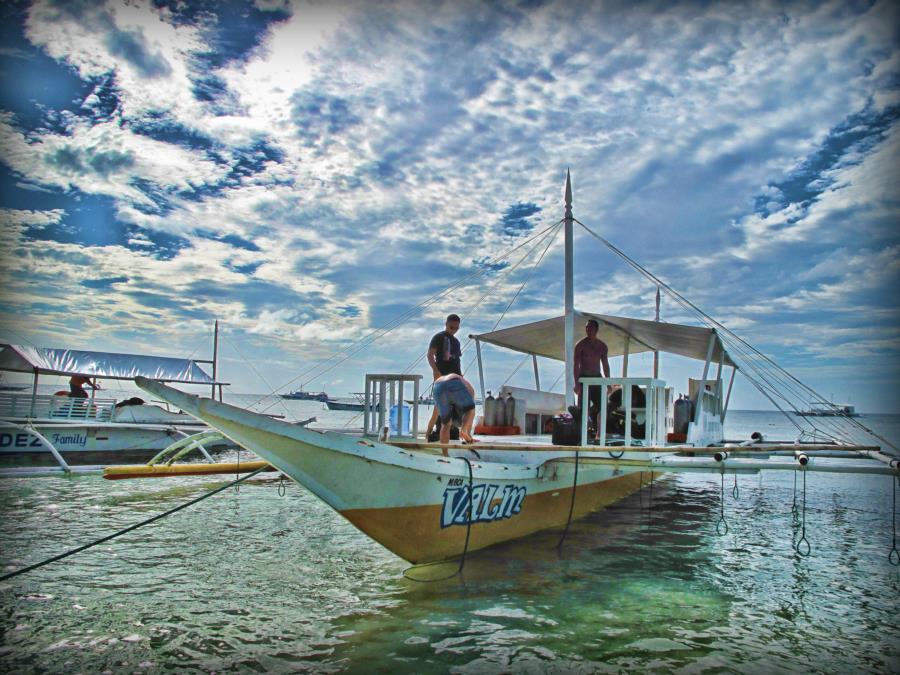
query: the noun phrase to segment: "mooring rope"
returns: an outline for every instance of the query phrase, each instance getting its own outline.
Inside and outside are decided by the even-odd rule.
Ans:
[[[415,565],[403,571],[403,575],[406,579],[420,583],[430,583],[444,581],[448,580],[462,573],[465,563],[470,541],[470,537],[474,514],[473,483],[473,471],[471,463],[467,457],[459,458],[466,462],[468,468],[469,484],[468,498],[469,502],[469,510],[467,522],[465,541],[458,568],[453,573],[446,576],[435,579],[418,579],[408,574],[412,570],[422,569],[438,565],[446,564],[448,560],[436,561],[419,565]]]
[[[212,496],[236,484],[247,480],[267,469],[269,467],[262,467],[240,478],[233,482],[219,487],[199,497],[174,508],[94,541],[24,568],[0,576],[0,582],[40,568],[111,540],[184,509]]]
[[[892,499],[892,548],[888,557],[889,563],[894,566],[900,566],[900,552],[897,548],[897,544],[896,509],[896,501],[897,485],[900,484],[900,474],[898,474],[895,481],[892,478]]]
[[[799,525],[799,511],[797,505],[797,473],[796,469],[793,473],[793,497],[791,510],[792,516],[792,523],[795,528]]]
[[[576,449],[575,454],[575,466],[572,491],[572,495],[567,520],[564,531],[556,547],[559,552],[568,534],[572,520],[577,489],[577,485],[579,462],[579,450]]]
[[[801,535],[794,547],[797,553],[801,556],[805,557],[810,555],[811,551],[811,546],[805,535],[806,492],[806,472],[805,468],[802,468],[803,478],[801,510]],[[805,544],[806,549],[804,553],[801,547]]]
[[[724,493],[724,478],[725,472],[723,467],[720,472],[721,481],[720,484],[720,517],[716,525],[716,532],[720,535],[725,535],[728,533],[729,529],[727,522],[725,518],[724,505],[725,500]]]

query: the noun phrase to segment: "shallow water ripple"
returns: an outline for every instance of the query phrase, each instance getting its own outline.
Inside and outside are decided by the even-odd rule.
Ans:
[[[405,563],[373,543],[301,487],[291,484],[282,499],[272,478],[253,480],[152,525],[51,566],[0,584],[0,663],[4,672],[292,672],[619,673],[634,672],[719,673],[900,672],[900,572],[889,564],[891,483],[882,477],[814,474],[807,479],[806,532],[813,554],[805,559],[792,550],[799,531],[791,512],[794,495],[792,475],[770,473],[739,477],[736,499],[732,480],[699,474],[670,477],[604,511],[574,524],[561,552],[556,550],[560,532],[544,533],[469,557],[461,576],[435,583],[418,583],[402,578]],[[197,478],[111,483],[97,477],[0,480],[0,565],[8,571],[65,550],[176,506],[223,483],[221,479]],[[715,534],[723,505],[728,534]],[[746,424],[764,424],[766,419],[753,416]]]

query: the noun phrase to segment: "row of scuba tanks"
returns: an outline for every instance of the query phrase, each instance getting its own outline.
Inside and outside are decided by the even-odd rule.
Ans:
[[[483,406],[483,426],[489,426],[506,427],[516,425],[516,399],[508,392],[505,398],[500,394],[495,398],[491,395],[491,391],[488,391]]]

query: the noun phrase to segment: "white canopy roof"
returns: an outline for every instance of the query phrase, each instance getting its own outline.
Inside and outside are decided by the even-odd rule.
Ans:
[[[0,348],[0,370],[18,372],[61,375],[80,375],[113,379],[131,380],[138,375],[158,381],[197,384],[227,384],[215,382],[194,360],[176,358],[36,347],[4,344]]]
[[[714,329],[621,317],[575,311],[575,342],[585,337],[584,326],[587,320],[593,318],[599,322],[598,337],[608,345],[610,358],[625,354],[625,339],[629,338],[628,352],[632,354],[653,351],[675,354],[705,361],[707,357],[710,337],[715,335],[712,361],[717,364],[724,354],[724,365],[734,366]],[[477,335],[469,336],[483,342],[525,353],[565,361],[564,315],[549,319]]]

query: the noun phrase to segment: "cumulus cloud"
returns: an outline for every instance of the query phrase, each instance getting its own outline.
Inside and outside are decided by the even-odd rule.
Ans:
[[[0,144],[19,191],[42,189],[55,197],[53,214],[35,198],[26,211],[42,211],[44,240],[35,244],[41,217],[5,216],[4,238],[23,252],[36,281],[31,288],[9,275],[8,305],[22,307],[78,289],[89,293],[98,316],[118,311],[124,323],[139,325],[151,314],[192,322],[223,316],[263,346],[278,336],[321,355],[472,273],[496,285],[471,322],[488,329],[531,268],[493,260],[509,247],[560,220],[564,169],[574,172],[576,217],[646,264],[703,307],[753,336],[768,336],[786,313],[829,311],[847,327],[857,300],[886,327],[897,318],[882,313],[897,277],[898,51],[892,30],[899,13],[893,3],[800,5],[775,2],[763,5],[674,3],[662,7],[620,2],[475,3],[321,3],[297,1],[197,11],[188,4],[161,9],[153,3],[32,3],[27,10],[24,37],[63,68],[76,71],[87,87],[71,110],[40,109],[39,122],[0,112]],[[655,288],[633,276],[594,240],[580,236],[576,260],[581,306],[611,313],[647,315]],[[527,320],[560,312],[560,257],[550,252],[507,319]],[[82,227],[89,198],[104,201],[124,234],[100,247],[51,240],[56,231]],[[471,284],[419,310],[410,334],[439,323],[446,306],[473,307],[485,293]],[[810,354],[816,341],[802,337]]]

